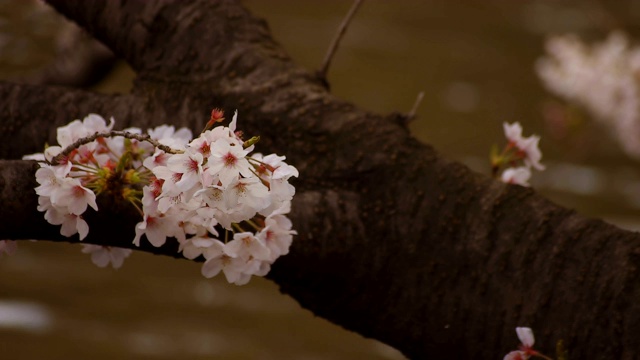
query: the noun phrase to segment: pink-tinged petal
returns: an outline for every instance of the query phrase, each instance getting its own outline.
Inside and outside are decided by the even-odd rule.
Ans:
[[[76,216],[74,215],[65,214],[63,222],[61,224],[60,234],[64,236],[69,237],[77,233],[77,222],[74,217]]]
[[[61,205],[66,205],[72,214],[79,215],[85,212],[88,204],[97,211],[97,205],[95,201],[95,194],[90,190],[84,187],[79,184],[74,184],[65,195],[67,197],[65,201],[60,201]]]
[[[246,253],[246,249],[243,246],[242,241],[238,240],[234,240],[227,243],[224,248],[224,253],[230,256],[235,257],[239,257],[243,256],[248,258],[250,254]]]
[[[202,267],[201,270],[202,275],[207,278],[211,278],[217,275],[221,271],[223,267],[223,263],[220,257],[216,258],[212,258],[206,261]]]
[[[159,224],[153,223],[155,224],[149,224],[149,219],[147,219],[148,225],[145,234],[150,243],[155,247],[159,247],[163,245],[166,241],[167,234],[165,233],[163,228]],[[153,221],[160,221],[156,219],[153,219]]]
[[[237,124],[237,119],[238,113],[236,109],[232,118],[232,120],[229,125],[229,128],[232,133],[235,133]]]
[[[140,246],[140,239],[143,234],[146,227],[146,223],[144,222],[140,222],[136,225],[135,230],[135,232],[136,234],[133,241],[133,244],[138,247]]]
[[[219,178],[220,182],[224,188],[225,187],[229,185],[233,180],[238,178],[238,174],[236,171],[235,173],[230,171],[223,171],[219,173]]]
[[[225,248],[225,244],[220,241],[216,239],[213,242],[207,249],[203,251],[203,255],[207,260],[221,257],[224,253]]]
[[[250,252],[253,256],[255,258],[259,260],[264,260],[266,261],[271,260],[271,252],[269,248],[257,238],[254,238],[254,240],[249,246]]]
[[[223,268],[223,272],[225,276],[225,277],[229,283],[234,283],[238,282],[241,278],[243,274],[242,273],[236,266],[231,265],[231,266],[228,265]]]
[[[98,211],[98,207],[96,201],[96,197],[95,193],[92,192],[94,191],[88,190],[89,192],[86,197],[88,204],[88,205],[96,211]]]
[[[520,340],[525,347],[533,347],[535,341],[533,333],[531,328],[525,327],[517,327],[516,330],[517,335]]]
[[[89,231],[89,227],[86,221],[79,217],[77,217],[76,228],[79,234],[80,238],[80,240],[82,240],[87,236]]]
[[[192,260],[196,258],[201,255],[202,255],[203,249],[196,246],[188,246],[183,249],[182,253],[185,258]]]
[[[177,188],[181,191],[186,192],[190,190],[200,181],[200,177],[198,174],[194,173],[185,173],[179,181],[175,184]]]
[[[526,154],[524,161],[527,166],[533,167],[541,171],[545,169],[545,166],[540,163],[541,157],[542,159],[542,154],[539,148],[539,144],[540,137],[533,135],[532,136],[524,140],[522,144],[523,148],[522,149]]]
[[[505,183],[521,185],[521,186],[528,187],[529,185],[528,181],[531,176],[531,170],[527,167],[520,167],[516,168],[509,168],[504,171],[501,176],[501,181]]]
[[[261,262],[259,267],[254,273],[254,275],[260,276],[264,276],[269,272],[271,268],[271,264],[267,262]]]
[[[512,124],[509,124],[505,122],[504,121],[503,126],[505,137],[510,141],[516,143],[522,140],[522,128],[518,121]]]
[[[60,225],[64,223],[68,214],[63,213],[52,207],[48,208],[50,209],[46,209],[46,212],[44,218],[51,224],[56,225]]]
[[[505,360],[526,360],[528,357],[524,352],[520,351],[513,351],[509,353],[502,359]]]
[[[245,285],[250,281],[251,277],[251,275],[250,274],[240,273],[238,276],[238,277],[233,283],[238,286]]]
[[[56,156],[60,153],[62,152],[63,148],[59,146],[51,146],[44,150],[44,156],[46,160],[50,161]]]

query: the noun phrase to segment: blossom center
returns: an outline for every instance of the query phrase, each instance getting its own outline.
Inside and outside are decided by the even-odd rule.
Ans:
[[[84,189],[80,186],[74,186],[72,192],[74,197],[81,198],[85,195],[85,193]]]
[[[198,165],[199,165],[197,161],[193,159],[189,159],[187,164],[187,168],[191,171],[193,172],[197,172],[198,170]]]
[[[237,157],[233,154],[230,152],[229,152],[222,157],[224,158],[222,158],[225,165],[225,166],[230,167],[235,165],[237,161]]]

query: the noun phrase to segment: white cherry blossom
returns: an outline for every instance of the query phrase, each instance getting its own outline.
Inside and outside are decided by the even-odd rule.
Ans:
[[[225,250],[228,254],[248,260],[252,258],[260,260],[270,260],[270,250],[266,246],[261,239],[257,238],[252,232],[243,232],[241,233],[235,233],[232,241],[226,244]]]
[[[256,210],[261,210],[270,204],[269,191],[265,185],[261,183],[259,179],[255,177],[251,177],[249,178],[239,178],[233,181],[226,192],[229,203],[236,204],[239,206],[245,206],[253,210],[248,213],[252,212],[255,214]],[[253,213],[251,216],[247,216],[248,218],[253,216]]]
[[[159,215],[161,216],[154,216],[145,214],[143,221],[138,223],[135,228],[135,236],[133,242],[136,246],[140,246],[140,237],[144,234],[150,243],[155,247],[161,247],[166,241],[167,237],[171,237],[184,238],[184,232],[177,222],[170,217]]]
[[[253,175],[250,169],[250,165],[248,161],[245,157],[249,151],[243,149],[241,145],[236,144],[232,145],[228,140],[221,138],[212,144],[211,149],[211,155],[208,164],[210,173],[218,175],[221,184],[224,188],[229,185],[231,181],[241,175],[245,177],[252,177]]]
[[[533,349],[534,344],[535,340],[534,337],[533,332],[530,328],[526,327],[517,327],[516,330],[517,335],[521,342],[520,349],[516,351],[512,351],[507,354],[502,360],[527,360],[531,357],[539,357],[544,359],[551,360],[550,358]]]
[[[214,277],[222,271],[229,283],[246,283],[250,277],[250,275],[244,274],[244,271],[247,267],[247,261],[244,259],[228,253],[224,244],[218,241],[214,246],[217,251],[211,251],[211,255],[203,265],[201,269],[202,275],[208,278]]]
[[[166,167],[169,156],[168,154],[161,150],[157,150],[152,156],[146,158],[143,162],[143,166],[148,169],[152,170],[157,166],[164,166]]]
[[[74,178],[64,178],[60,188],[50,196],[52,204],[59,206],[66,207],[71,214],[79,215],[85,212],[88,206],[91,206],[94,210],[98,210],[95,193],[83,186],[81,184],[79,180]]]
[[[40,185],[34,189],[37,195],[49,197],[57,194],[62,188],[64,180],[71,170],[72,164],[68,163],[64,165],[56,166],[45,165],[36,171],[36,180]]]
[[[184,257],[190,259],[194,259],[200,256],[204,256],[205,259],[209,259],[221,256],[224,251],[225,244],[218,239],[206,236],[196,236],[181,242],[179,251],[182,251]]]
[[[65,148],[80,139],[98,133],[107,132],[112,129],[114,122],[113,118],[108,126],[105,121],[101,116],[94,114],[90,114],[81,121],[77,120],[73,121],[66,126],[57,129],[57,140],[59,145],[63,148]]]
[[[516,330],[517,335],[523,346],[530,348],[534,346],[535,340],[532,329],[527,327],[517,327]]]
[[[193,137],[191,130],[185,128],[181,128],[176,131],[174,126],[162,125],[153,129],[149,129],[147,132],[151,137],[153,139],[158,140],[162,144],[170,147],[176,149],[184,149],[185,147]]]
[[[180,179],[175,184],[178,190],[183,192],[189,190],[200,181],[203,170],[202,166],[203,162],[203,158],[202,154],[188,149],[184,154],[176,154],[169,158],[167,162],[167,168],[173,172],[181,174]]]
[[[284,162],[286,158],[285,156],[279,156],[275,154],[271,154],[264,156],[259,153],[251,154],[251,158],[255,159],[263,163],[268,165],[274,169],[274,170],[270,177],[273,179],[288,179],[291,177],[298,177],[299,173],[296,168]]]
[[[538,145],[540,138],[535,135],[528,137],[522,137],[522,128],[518,121],[509,125],[506,121],[503,125],[505,136],[513,146],[517,148],[522,154],[523,160],[527,166],[533,167],[539,170],[544,170],[544,166],[540,162],[542,155]]]
[[[525,166],[526,167],[509,168],[505,169],[501,176],[501,180],[506,183],[515,184],[527,187],[530,186],[528,182],[531,176],[531,170]]]
[[[538,144],[540,139],[538,136],[533,135],[528,138],[524,140],[521,150],[526,154],[524,162],[527,166],[532,167],[538,170],[544,170],[545,166],[540,163],[542,156],[540,149]]]

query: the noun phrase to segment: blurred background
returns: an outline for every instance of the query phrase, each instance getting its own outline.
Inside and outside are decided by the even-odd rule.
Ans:
[[[408,0],[400,1],[366,0],[353,21],[329,71],[328,79],[334,94],[378,113],[409,112],[420,90],[426,94],[411,127],[413,134],[445,155],[489,176],[489,148],[506,144],[501,123],[520,121],[525,135],[538,134],[546,171],[534,173],[530,184],[555,202],[632,230],[640,229],[640,170],[638,156],[628,150],[613,130],[616,116],[594,112],[579,96],[567,97],[542,80],[535,69],[547,52],[544,44],[554,36],[573,33],[588,44],[602,43],[614,29],[626,33],[630,53],[640,36],[640,3],[632,0],[608,1],[507,0],[463,1]],[[12,359],[160,359],[164,358],[277,359],[403,359],[402,355],[390,347],[339,328],[301,308],[269,281],[254,278],[249,285],[240,287],[202,278],[198,264],[135,252],[119,270],[97,268],[78,245],[20,242],[16,255],[0,257],[0,355]],[[124,62],[111,62],[109,53],[85,40],[77,40],[78,31],[37,1],[0,0],[0,79],[35,82],[50,79],[50,64],[64,52],[87,52],[108,75],[90,88],[103,93],[128,92],[135,74]],[[352,2],[342,1],[244,0],[253,13],[267,20],[274,36],[299,64],[313,71],[320,67],[327,47]],[[628,79],[624,65],[604,80]],[[640,108],[627,101],[627,120],[640,114]],[[634,94],[638,75],[634,72],[625,88]],[[588,69],[588,61],[579,62],[579,69]],[[583,57],[594,51],[586,44]],[[66,63],[68,68],[78,70],[80,65]],[[589,87],[598,93],[600,86]]]

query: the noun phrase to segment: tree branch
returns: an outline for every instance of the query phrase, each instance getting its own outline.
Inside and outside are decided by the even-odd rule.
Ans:
[[[137,111],[141,111],[145,104],[131,95],[107,95],[81,90],[73,90],[61,87],[17,84],[6,83],[0,81],[0,109],[2,109],[0,120],[0,158],[9,159],[15,159],[27,154],[43,151],[45,143],[56,144],[56,128],[65,125],[74,119],[83,117],[91,113],[97,113],[107,116],[115,116],[118,121],[118,126],[128,127],[133,121]]]
[[[61,32],[56,38],[56,54],[54,59],[42,68],[38,69],[29,75],[15,79],[23,82],[34,84],[41,84],[88,87],[102,80],[114,67],[116,59],[110,50],[87,34],[74,24],[67,23]]]

